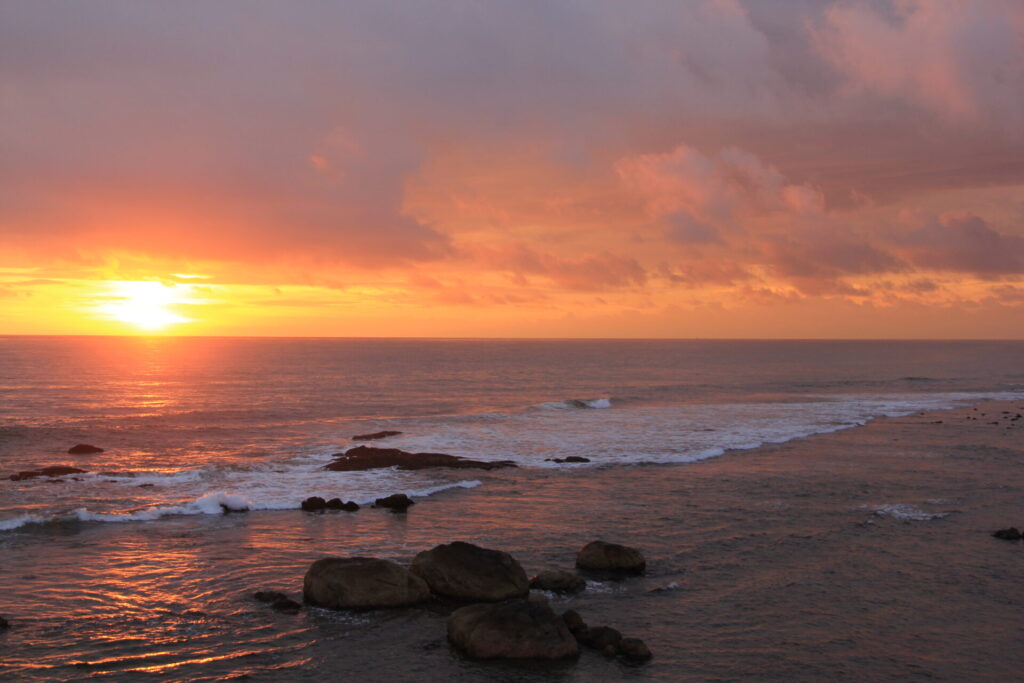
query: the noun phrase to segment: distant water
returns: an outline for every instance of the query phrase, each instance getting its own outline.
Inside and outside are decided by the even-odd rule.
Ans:
[[[321,471],[332,455],[352,445],[352,435],[386,428],[405,433],[381,443],[415,451],[438,451],[485,460],[511,459],[527,468],[582,467],[551,462],[573,454],[590,458],[590,467],[691,461],[857,425],[876,417],[957,405],[983,398],[1024,397],[1022,342],[650,341],[482,341],[458,340],[0,337],[0,533],[51,521],[143,522],[180,514],[221,513],[221,502],[253,509],[291,509],[311,494],[366,502],[397,490],[424,497],[453,487],[472,488],[481,484],[471,470],[449,471],[332,473]],[[5,474],[52,464],[70,464],[89,474],[11,482]],[[105,448],[101,455],[71,456],[66,449],[80,441]]]

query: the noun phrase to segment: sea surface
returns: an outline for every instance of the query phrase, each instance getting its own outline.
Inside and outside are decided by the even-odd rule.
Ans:
[[[250,590],[277,587],[297,595],[305,565],[324,554],[368,554],[408,561],[417,551],[454,538],[515,545],[535,564],[555,560],[557,543],[591,540],[571,498],[586,491],[588,505],[619,506],[623,516],[614,527],[620,541],[645,538],[646,498],[666,506],[659,478],[685,478],[703,461],[862,425],[876,418],[1024,397],[1024,342],[722,341],[548,341],[118,337],[0,337],[0,568],[0,613],[21,626],[1,636],[21,648],[0,656],[0,677],[74,680],[98,675],[131,680],[144,673],[189,680],[318,678],[341,667],[350,677],[377,680],[366,668],[381,662],[323,647],[325,641],[342,648],[350,637],[364,653],[375,632],[410,628],[428,664],[394,661],[379,673],[394,680],[431,680],[431,667],[448,666],[453,677],[519,680],[520,671],[473,668],[433,635],[418,617],[341,615],[314,610],[276,622],[246,600]],[[353,446],[353,435],[381,430],[402,431],[378,445],[518,463],[517,470],[323,471],[331,456]],[[406,516],[365,509],[352,516],[299,513],[301,500],[312,495],[366,503],[395,492],[406,492],[419,502]],[[524,512],[512,512],[509,500],[539,500],[575,525],[547,518],[516,532]],[[10,482],[8,474],[53,465],[72,465],[87,473]],[[611,677],[674,678],[679,672],[664,668],[605,671]],[[66,450],[79,442],[103,447],[101,454],[74,456]],[[587,681],[573,669],[528,675]],[[584,456],[589,464],[556,463],[567,456]],[[594,584],[590,591],[613,593],[621,587]],[[225,515],[224,506],[249,513]]]

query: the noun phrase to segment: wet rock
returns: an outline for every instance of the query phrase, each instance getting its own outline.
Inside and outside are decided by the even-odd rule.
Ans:
[[[364,609],[405,606],[422,602],[430,599],[430,590],[424,581],[399,564],[386,560],[362,557],[346,558],[331,557],[318,560],[312,564],[305,575],[303,595],[308,604],[337,609]]]
[[[568,456],[565,458],[549,458],[545,460],[557,463],[588,463],[592,461],[588,458],[580,456]]]
[[[646,562],[642,552],[629,547],[597,540],[590,543],[583,547],[577,554],[576,566],[583,569],[638,574],[645,570]]]
[[[489,470],[506,467],[516,467],[515,463],[508,461],[478,461],[440,453],[411,453],[395,448],[381,448],[369,446],[356,446],[343,453],[334,454],[335,460],[324,467],[325,470],[336,471],[357,471],[393,467],[402,470],[416,470],[435,467],[452,468],[472,468]]]
[[[393,436],[401,435],[404,432],[391,430],[384,430],[377,432],[353,436],[352,439],[355,441],[362,441],[377,440],[387,438]]]
[[[448,544],[442,544],[430,550],[419,553],[413,560],[410,571],[425,580],[434,593],[451,598],[484,602],[494,602],[527,595],[530,584],[521,565],[509,554],[501,551],[484,548],[468,543],[458,541]]]
[[[374,503],[374,507],[390,509],[397,512],[402,512],[406,511],[408,507],[416,503],[405,494],[393,494],[386,497],[376,499]]]
[[[279,611],[293,613],[301,610],[301,605],[297,602],[289,598],[286,594],[276,591],[258,591],[253,594],[253,598],[261,602],[269,604],[271,608]]]
[[[1016,527],[1010,527],[1010,528],[998,530],[992,533],[992,536],[999,539],[1014,541],[1021,540],[1024,536]]]
[[[357,511],[361,508],[358,504],[352,501],[342,502],[340,498],[334,498],[327,501],[325,505],[327,509],[346,511]]]
[[[78,444],[68,449],[68,453],[73,455],[94,454],[104,452],[104,449],[88,444]]]
[[[567,627],[574,636],[586,631],[588,627],[582,617],[575,610],[567,609],[561,616]]]
[[[473,659],[520,659],[557,660],[576,657],[580,654],[578,644],[563,620],[552,611],[546,599],[541,596],[532,596],[528,599],[512,600],[495,604],[473,604],[457,610],[448,617],[447,628],[449,640]]]
[[[304,511],[308,511],[312,512],[325,510],[327,506],[326,502],[322,497],[316,496],[312,496],[301,502],[301,509]]]
[[[635,638],[622,638],[619,642],[616,649],[618,655],[630,662],[639,663],[645,662],[651,659],[652,653],[642,640]]]
[[[562,593],[576,593],[584,590],[586,583],[584,579],[570,572],[555,570],[551,570],[542,572],[531,579],[529,586],[532,589],[544,590]]]
[[[9,480],[16,481],[25,480],[44,476],[52,478],[69,474],[85,473],[86,471],[78,468],[67,466],[49,466],[36,470],[22,471],[9,476]]]
[[[580,643],[588,647],[602,651],[604,651],[610,648],[613,655],[622,638],[621,632],[613,628],[605,626],[589,627],[584,631],[580,632],[576,636]]]
[[[4,630],[9,628],[10,626],[9,622],[3,617],[0,617],[0,630]]]

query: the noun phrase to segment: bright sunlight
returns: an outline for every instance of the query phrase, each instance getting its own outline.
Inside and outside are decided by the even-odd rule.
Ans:
[[[186,291],[180,286],[170,286],[154,281],[124,281],[112,283],[111,301],[98,307],[106,317],[130,324],[147,331],[158,331],[172,324],[187,322],[190,320],[169,309],[173,305],[187,302]]]

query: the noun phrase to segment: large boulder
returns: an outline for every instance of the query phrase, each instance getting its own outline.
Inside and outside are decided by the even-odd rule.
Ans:
[[[515,463],[508,461],[478,461],[440,453],[413,453],[394,448],[383,448],[361,445],[333,456],[336,460],[324,466],[324,470],[337,471],[357,471],[393,467],[402,470],[415,470],[438,467],[459,469],[468,468],[487,470],[506,467],[516,467]]]
[[[304,599],[308,604],[337,609],[364,609],[405,606],[422,602],[430,598],[430,590],[425,582],[397,563],[381,559],[360,557],[346,558],[330,557],[314,561],[304,577]]]
[[[584,579],[575,574],[569,572],[557,570],[550,570],[542,572],[531,579],[529,586],[532,589],[544,590],[561,593],[576,593],[584,590],[586,583]]]
[[[457,541],[452,543],[440,545],[430,550],[419,553],[413,561],[409,571],[425,580],[433,592],[443,596],[459,599],[484,602],[494,602],[527,595],[529,590],[528,579],[521,565],[509,554],[501,551],[483,548],[469,543]]]
[[[583,569],[638,574],[645,570],[646,562],[642,552],[629,547],[597,540],[590,543],[583,547],[577,554],[576,566]]]
[[[105,449],[88,444],[77,444],[69,448],[67,452],[74,455],[91,454],[102,453]]]
[[[448,639],[473,659],[528,659],[557,660],[579,656],[579,646],[563,620],[552,611],[546,599],[536,595],[526,599],[520,599],[494,604],[474,604],[455,610],[447,620]]]

